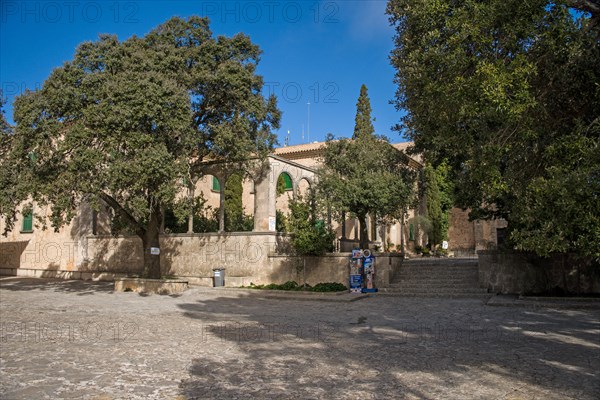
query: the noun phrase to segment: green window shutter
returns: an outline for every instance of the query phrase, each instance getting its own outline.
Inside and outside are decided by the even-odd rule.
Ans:
[[[218,179],[214,175],[212,178],[212,190],[218,192],[220,192],[220,183]]]
[[[293,190],[293,185],[291,177],[286,173],[282,173],[283,177],[285,185],[285,187],[284,185],[286,191],[291,190]]]
[[[409,226],[409,239],[410,241],[414,241],[414,226],[415,225],[411,224]]]
[[[32,213],[28,213],[23,216],[22,231],[23,232],[32,232],[33,230],[33,215]]]

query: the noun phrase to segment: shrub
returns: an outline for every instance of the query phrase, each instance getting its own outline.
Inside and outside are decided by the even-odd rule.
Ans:
[[[346,286],[342,284],[335,282],[330,282],[328,283],[319,283],[314,286],[314,287],[310,289],[315,292],[331,292],[344,291],[348,290]]]

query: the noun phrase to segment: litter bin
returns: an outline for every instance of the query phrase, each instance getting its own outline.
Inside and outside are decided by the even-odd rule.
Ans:
[[[218,269],[213,269],[214,275],[214,287],[222,287],[224,286],[225,270],[224,268],[216,268]]]

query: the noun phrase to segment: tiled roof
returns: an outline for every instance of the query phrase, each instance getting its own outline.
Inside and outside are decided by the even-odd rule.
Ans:
[[[310,143],[288,146],[276,148],[274,152],[277,155],[292,154],[318,150],[324,146],[327,142],[314,142]],[[405,152],[409,146],[413,146],[413,142],[404,142],[400,143],[393,143],[392,146],[400,151]],[[416,158],[415,156],[411,158]]]
[[[306,152],[311,151],[318,150],[326,144],[326,142],[312,142],[314,143],[309,143],[297,145],[289,146],[282,147],[275,149],[274,153],[277,155],[289,154]]]

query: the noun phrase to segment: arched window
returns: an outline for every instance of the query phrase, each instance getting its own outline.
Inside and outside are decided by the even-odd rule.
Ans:
[[[277,189],[279,194],[281,194],[286,191],[290,191],[293,190],[293,185],[292,180],[290,176],[287,172],[282,172],[279,176],[277,183]]]

